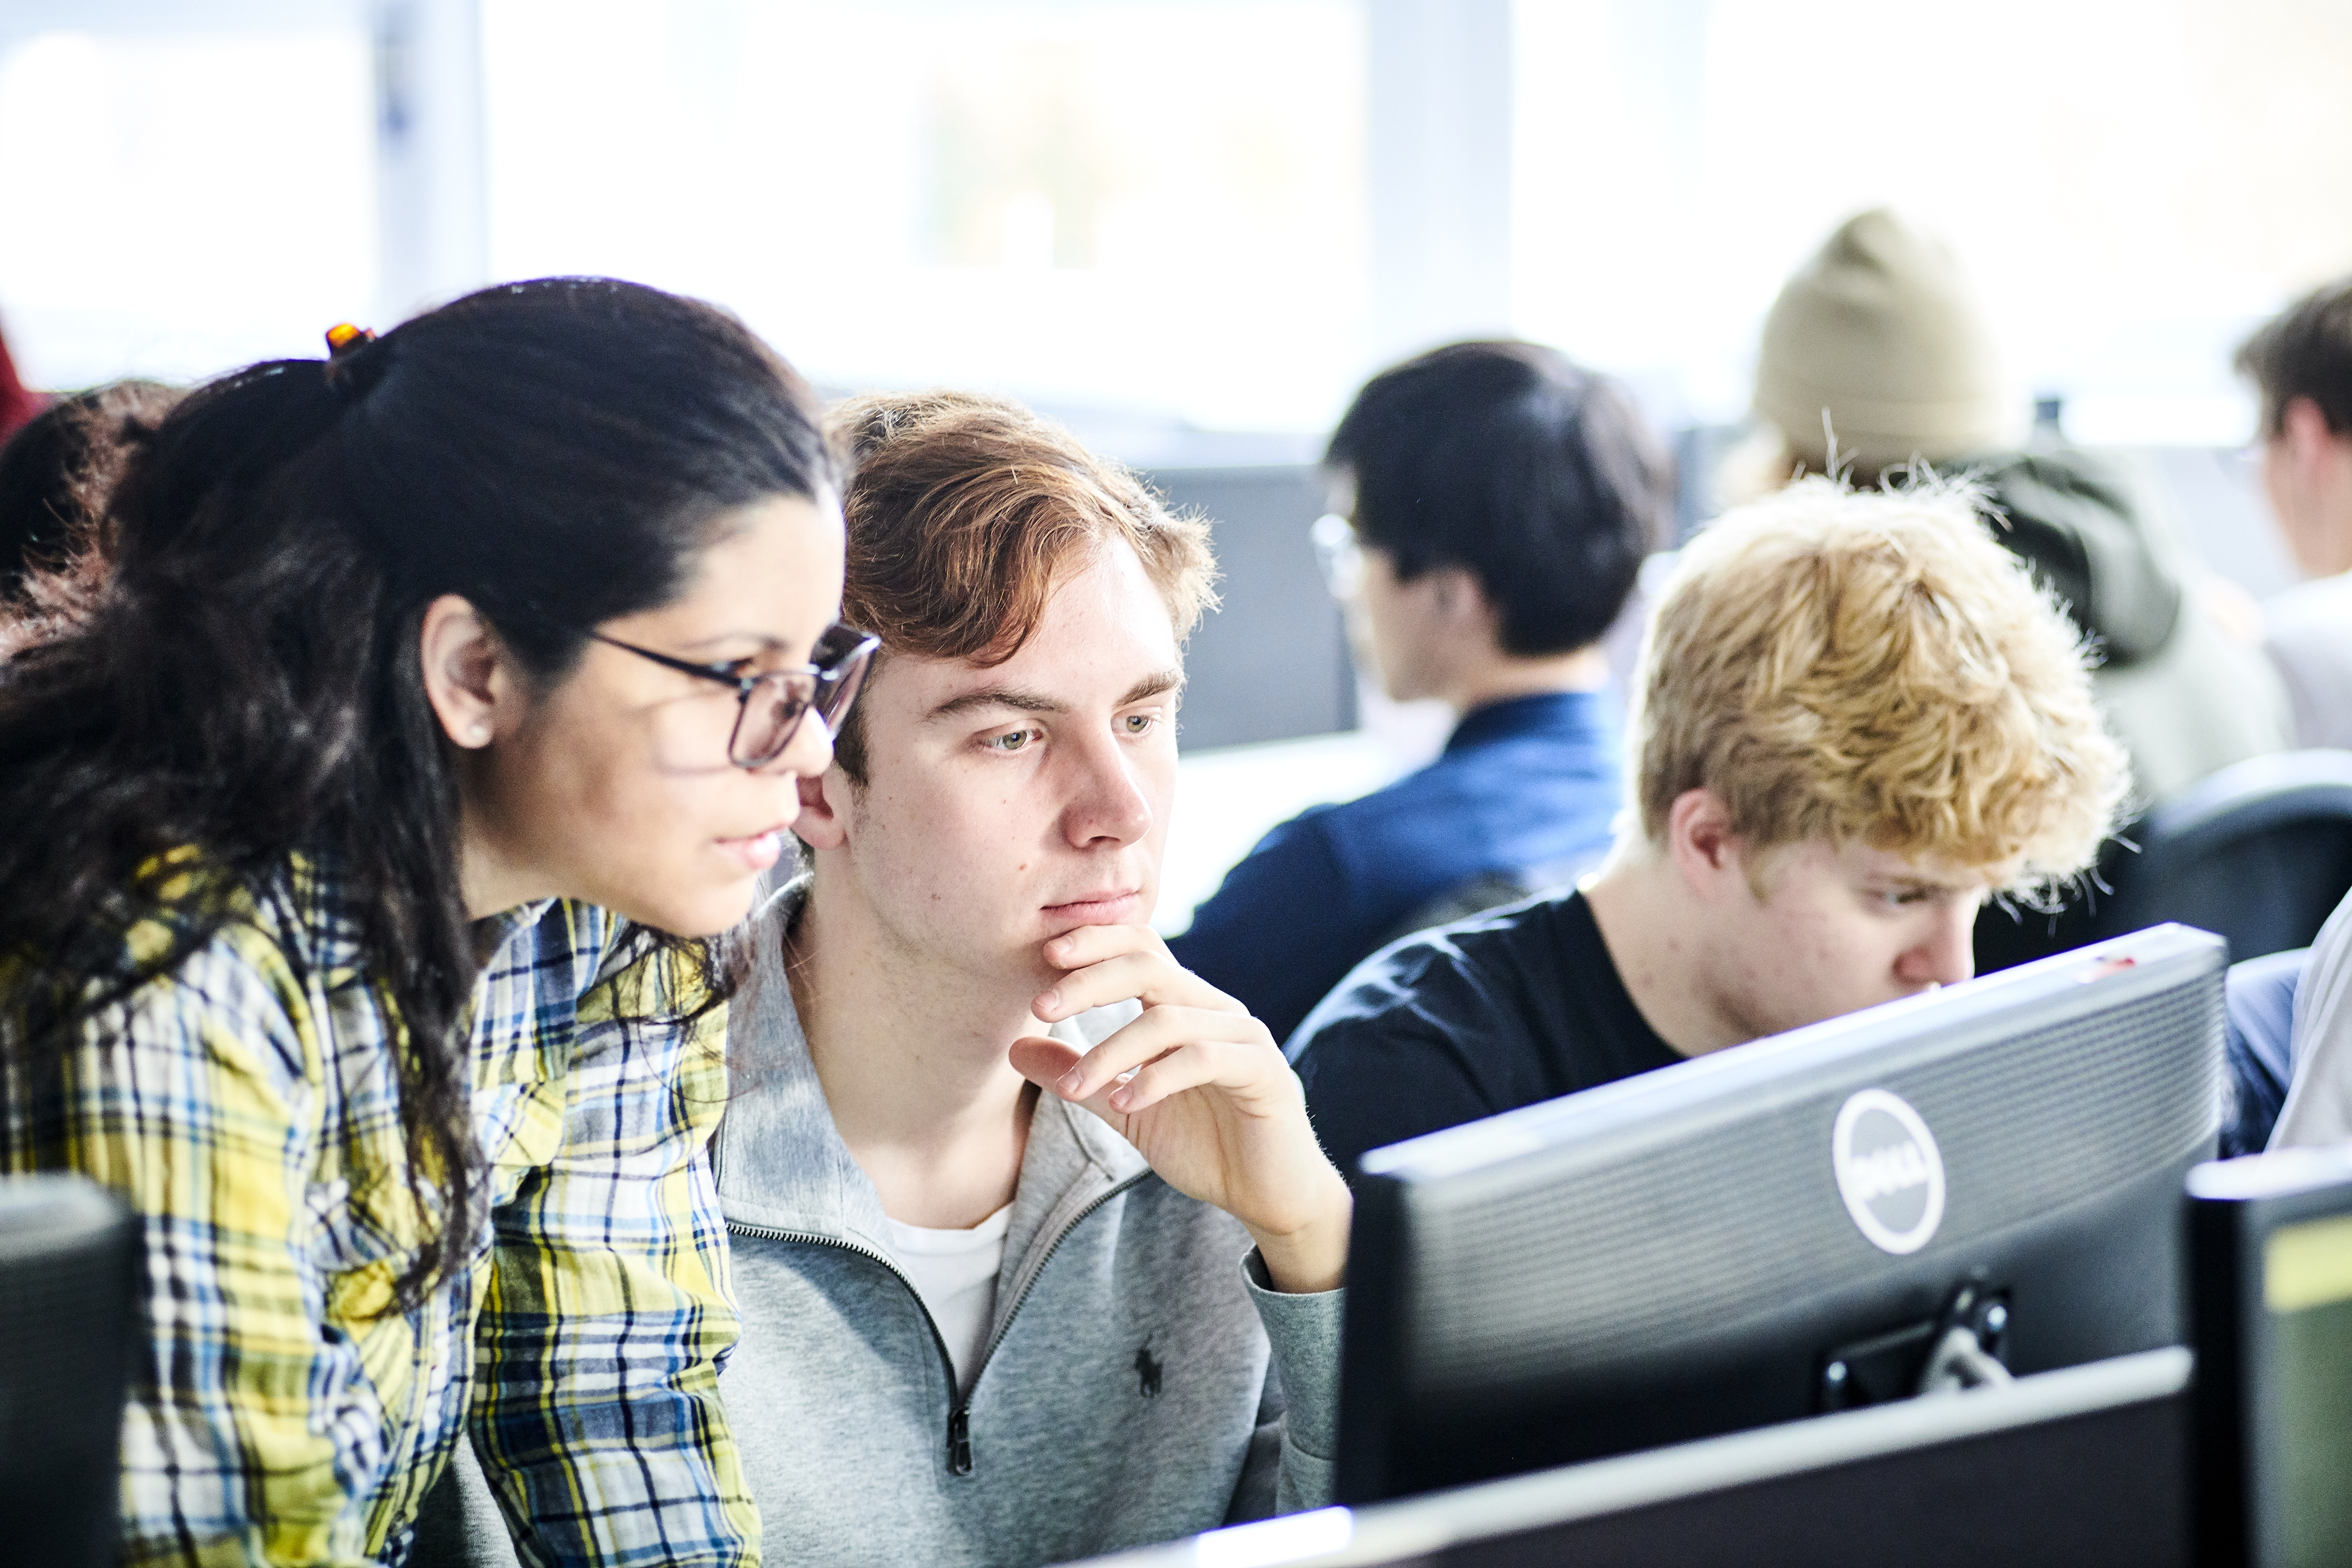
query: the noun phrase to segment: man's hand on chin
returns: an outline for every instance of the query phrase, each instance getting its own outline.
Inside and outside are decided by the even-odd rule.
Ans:
[[[1065,976],[1033,1004],[1036,1017],[1052,1024],[1100,1005],[1133,999],[1144,1005],[1139,1017],[1083,1055],[1049,1037],[1024,1037],[1012,1046],[1011,1063],[1031,1081],[1091,1111],[1128,1139],[1171,1186],[1234,1215],[1256,1241],[1275,1289],[1290,1294],[1330,1290],[1344,1281],[1352,1202],[1349,1191],[1314,1138],[1299,1082],[1266,1027],[1235,1001],[1178,965],[1158,935],[1143,925],[1080,927],[1044,944],[1045,958]]]

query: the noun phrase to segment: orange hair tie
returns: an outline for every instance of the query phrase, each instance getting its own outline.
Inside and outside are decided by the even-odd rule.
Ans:
[[[376,335],[374,331],[346,321],[331,326],[324,335],[332,357],[358,345],[374,342]]]

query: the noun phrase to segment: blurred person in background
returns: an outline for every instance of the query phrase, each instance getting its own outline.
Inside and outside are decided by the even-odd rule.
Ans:
[[[2197,574],[2152,528],[2121,476],[2044,428],[2028,430],[2027,404],[2010,394],[1990,326],[1954,256],[1938,239],[1894,212],[1878,208],[1848,219],[1784,286],[1764,325],[1754,399],[1759,437],[1727,464],[1725,489],[1744,500],[1798,474],[1843,469],[1865,488],[1917,461],[1973,479],[1996,538],[2026,563],[2098,651],[2093,683],[2101,710],[2129,753],[2141,805],[2160,801],[2221,767],[2291,744],[2287,699],[2259,647],[2231,634],[2200,603]]]
[[[2352,278],[2318,289],[2264,326],[2240,350],[2236,364],[2258,387],[2261,405],[2261,467],[2264,490],[2296,563],[2310,581],[2275,595],[2265,606],[2266,645],[2292,700],[2297,743],[2311,747],[2352,747]]]
[[[2303,964],[2293,1000],[2290,1072],[2284,1096],[2270,1131],[2268,1149],[2342,1144],[2352,1141],[2352,895],[2347,895],[2317,934]]]
[[[1333,589],[1344,600],[1356,660],[1392,700],[1441,699],[1461,716],[1441,756],[1425,768],[1352,803],[1315,807],[1269,831],[1169,945],[1181,963],[1241,1000],[1282,1038],[1360,958],[1406,932],[1570,879],[1605,854],[1622,795],[1622,763],[1602,640],[1631,595],[1642,560],[1659,544],[1671,502],[1671,470],[1624,392],[1549,348],[1519,342],[1472,342],[1436,349],[1383,373],[1363,387],[1331,438],[1326,458],[1333,513],[1318,524]]]
[[[101,577],[108,546],[101,529],[105,500],[135,444],[152,430],[181,395],[177,390],[153,381],[125,380],[57,399],[0,445],[0,618],[35,616],[61,608],[60,601],[87,591]],[[0,628],[0,654],[19,635]]]

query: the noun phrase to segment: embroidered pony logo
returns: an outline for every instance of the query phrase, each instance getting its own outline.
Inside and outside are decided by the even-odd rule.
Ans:
[[[1156,1398],[1161,1391],[1163,1364],[1152,1356],[1147,1342],[1137,1350],[1132,1366],[1139,1378],[1139,1394],[1145,1398]]]

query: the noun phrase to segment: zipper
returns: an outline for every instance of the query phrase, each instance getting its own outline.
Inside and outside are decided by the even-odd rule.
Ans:
[[[805,1245],[832,1247],[877,1262],[893,1275],[912,1296],[930,1331],[950,1389],[958,1386],[951,1353],[911,1279],[892,1258],[876,1249],[834,1237],[761,1226],[730,1219],[725,1223],[730,1231],[762,1239]],[[956,1473],[968,1473],[969,1460],[967,1453],[966,1468]]]
[[[948,1463],[950,1475],[966,1476],[971,1475],[972,1465],[969,1432],[968,1410],[960,1402],[950,1408],[948,1426]]]
[[[1148,1168],[1118,1183],[1083,1206],[1059,1231],[1021,1288],[984,1348],[979,1367],[982,1372],[1012,1324],[1013,1320],[1034,1289],[1034,1285],[1066,1238],[1084,1221],[1115,1197],[1136,1186],[1152,1172]],[[976,1371],[973,1382],[976,1388],[979,1374]]]
[[[952,1397],[946,1427],[946,1460],[950,1475],[965,1478],[973,1472],[973,1461],[969,1431],[969,1396],[960,1388],[950,1351],[910,1277],[892,1259],[878,1250],[833,1237],[727,1220],[728,1230],[758,1238],[806,1245],[834,1247],[881,1264],[909,1291],[929,1327]],[[995,1351],[1050,1261],[1075,1228],[1113,1198],[1130,1189],[1151,1173],[1147,1169],[1122,1181],[1087,1203],[1063,1226],[1024,1282],[1010,1309],[1002,1315],[978,1362],[971,1384],[975,1390]]]

